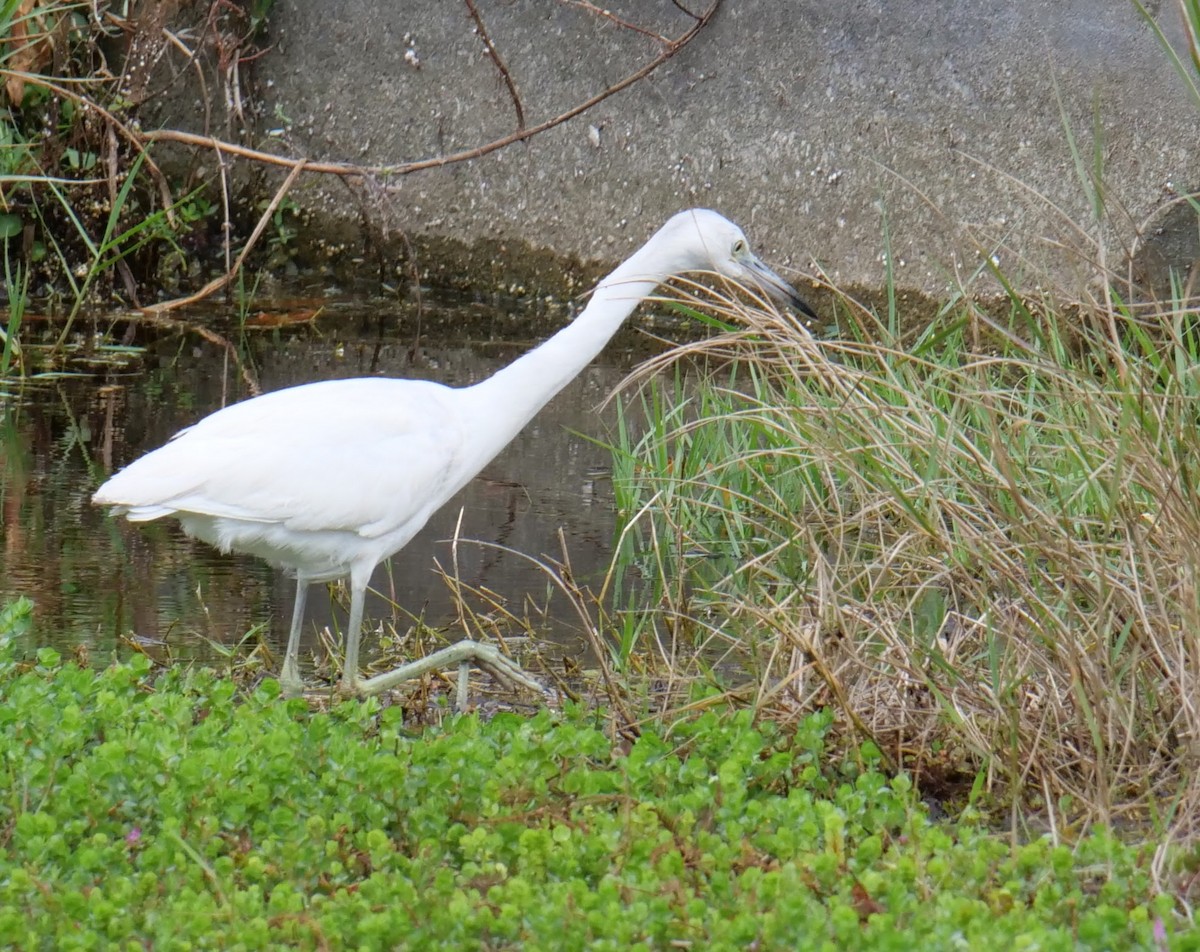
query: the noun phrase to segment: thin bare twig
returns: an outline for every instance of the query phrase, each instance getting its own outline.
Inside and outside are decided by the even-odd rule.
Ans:
[[[489,55],[499,71],[509,91],[516,112],[518,129],[525,129],[525,115],[519,92],[515,82],[505,62],[491,38],[473,0],[465,0],[468,9],[476,28],[477,33],[483,42]]]
[[[219,177],[223,215],[221,227],[222,235],[222,248],[227,272],[231,270],[233,228],[230,212],[229,173],[229,165],[226,161],[224,154],[218,149],[213,149]]]
[[[603,19],[607,19],[619,27],[648,37],[663,45],[668,45],[672,42],[662,35],[638,26],[617,16],[609,10],[600,8],[587,0],[559,0],[563,4],[579,7]]]
[[[672,4],[678,9],[686,15],[694,19],[698,19],[699,15],[696,14],[683,5],[679,0],[672,0]]]
[[[362,178],[383,173],[382,169],[373,169],[348,163],[313,162],[306,159],[293,159],[223,141],[211,136],[172,130],[149,130],[142,133],[141,137],[144,142],[157,142],[164,141],[209,148],[265,164],[291,169],[301,165],[309,172]]]

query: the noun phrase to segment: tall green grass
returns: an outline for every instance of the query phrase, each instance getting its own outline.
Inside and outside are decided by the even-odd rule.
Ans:
[[[28,293],[28,272],[13,268],[5,255],[5,290],[8,303],[8,316],[0,332],[0,380],[8,377],[12,371],[20,369],[22,354],[19,339]]]
[[[1198,805],[1200,745],[1200,508],[1195,495],[1200,471],[1200,332],[1184,308],[1135,320],[1128,311],[1067,322],[1052,308],[1012,299],[1002,320],[962,302],[910,339],[899,340],[889,322],[840,298],[842,326],[860,329],[854,339],[822,342],[781,314],[766,313],[695,288],[687,304],[722,314],[728,331],[663,359],[690,362],[695,383],[686,390],[650,365],[633,397],[650,421],[640,437],[624,427],[615,456],[624,556],[659,598],[658,625],[693,618],[694,642],[731,684],[749,678],[758,708],[780,717],[830,705],[895,759],[930,781],[977,774],[1047,808],[1110,818],[1125,812]]]
[[[1167,58],[1182,81],[1193,103],[1200,109],[1200,0],[1177,0],[1175,5],[1178,9],[1183,27],[1189,63],[1176,51],[1151,11],[1141,0],[1131,0],[1135,8],[1154,34]]]

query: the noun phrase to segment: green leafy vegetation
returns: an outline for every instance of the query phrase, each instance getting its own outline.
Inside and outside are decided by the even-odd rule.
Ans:
[[[787,731],[741,714],[706,713],[614,746],[594,711],[456,718],[417,734],[405,729],[402,708],[355,702],[314,714],[303,701],[282,702],[274,680],[241,698],[232,683],[202,671],[155,674],[144,657],[97,672],[62,663],[47,649],[32,666],[16,664],[7,648],[0,663],[0,790],[0,933],[11,948],[233,948],[650,949],[679,945],[717,949],[771,948],[1184,949],[1200,945],[1152,877],[1149,854],[1096,829],[1069,843],[1046,836],[1018,845],[989,833],[971,809],[952,828],[929,820],[906,777],[880,774],[870,755],[830,762],[823,742],[831,718],[814,714]]]

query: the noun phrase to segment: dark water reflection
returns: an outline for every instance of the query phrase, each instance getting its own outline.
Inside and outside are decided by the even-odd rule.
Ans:
[[[172,521],[136,527],[107,517],[90,505],[89,496],[110,471],[165,442],[175,431],[248,392],[224,349],[194,333],[139,329],[137,342],[144,349],[123,368],[73,370],[75,375],[9,384],[0,394],[0,504],[3,514],[0,603],[22,594],[35,601],[35,627],[21,639],[29,651],[46,643],[65,651],[83,645],[97,661],[106,659],[129,634],[168,642],[173,658],[213,659],[216,645],[235,645],[254,624],[269,623],[273,647],[281,648],[290,614],[292,582],[256,560],[220,554],[183,536]],[[400,605],[400,614],[378,598],[367,607],[369,615],[406,627],[403,611],[422,616],[433,626],[451,626],[456,616],[447,587],[435,572],[435,559],[451,567],[451,539],[462,510],[460,538],[493,542],[529,555],[560,555],[559,528],[566,534],[573,571],[584,582],[598,579],[607,567],[613,529],[609,453],[579,434],[605,439],[609,428],[596,408],[646,347],[645,336],[626,331],[401,552],[378,571],[373,585]],[[264,391],[320,379],[377,374],[430,378],[457,385],[478,381],[563,324],[566,311],[484,307],[467,301],[425,301],[422,306],[331,301],[311,326],[253,330],[223,329],[255,371]],[[466,544],[458,546],[458,571],[464,583],[496,592],[517,615],[546,602],[548,579],[525,559],[495,548]],[[345,617],[314,591],[306,634]],[[556,599],[545,624],[556,638],[570,642],[573,618],[561,599]],[[99,322],[94,330],[125,332],[120,320]],[[376,639],[366,636],[363,647],[370,652]]]

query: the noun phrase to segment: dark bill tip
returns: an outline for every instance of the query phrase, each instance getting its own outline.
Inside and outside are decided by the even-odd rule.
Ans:
[[[795,310],[807,317],[815,320],[818,319],[818,315],[812,307],[793,289],[789,288],[790,292],[786,302]]]
[[[779,303],[789,306],[801,314],[812,319],[818,319],[817,313],[799,294],[791,285],[763,263],[756,259],[752,269],[764,291]]]

